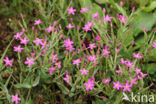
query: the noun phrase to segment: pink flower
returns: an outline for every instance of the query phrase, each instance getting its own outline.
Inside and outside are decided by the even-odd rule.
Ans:
[[[126,63],[126,60],[125,62],[123,58],[121,58],[121,63],[124,64]]]
[[[52,54],[52,61],[53,63],[58,60],[57,55],[58,54],[54,54],[53,56]]]
[[[28,60],[24,62],[26,63],[24,64],[28,64],[28,67],[31,67],[32,64],[36,64],[34,62],[34,58],[27,58],[29,57],[25,58]]]
[[[123,72],[121,67],[119,65],[119,70],[116,70],[116,73],[121,73],[121,77],[123,74]]]
[[[90,27],[93,25],[93,21],[90,22],[88,21],[87,25]]]
[[[112,83],[114,84],[113,88],[116,88],[118,91],[121,86],[119,81],[116,82],[118,83],[114,82]]]
[[[127,81],[126,85],[123,85],[123,89],[124,87],[123,91],[131,91],[130,87],[131,89],[131,84],[129,85]]]
[[[81,71],[81,75],[85,74],[86,76],[89,71],[84,68],[79,70]]]
[[[75,59],[77,60],[73,60],[73,64],[76,64],[78,67],[81,62],[80,59]]]
[[[74,50],[75,50],[75,47],[74,49],[72,45],[65,48],[71,52]]]
[[[5,62],[6,66],[12,66],[12,64],[13,60],[9,60],[9,58],[7,56],[6,58],[2,60]]]
[[[143,73],[143,72],[140,72],[142,78],[146,77],[148,75]]]
[[[67,47],[71,46],[74,42],[69,40],[71,39],[69,38],[66,40],[64,40],[64,46]]]
[[[123,2],[121,0],[120,2],[120,6],[123,6]]]
[[[55,67],[51,67],[50,69],[49,67],[49,72],[51,76],[52,74],[52,72],[55,71]]]
[[[65,80],[68,84],[70,79],[70,78],[68,74],[65,75],[67,76],[62,79]]]
[[[137,74],[138,75],[141,71],[141,69],[136,68],[135,71]]]
[[[67,8],[68,12],[68,14],[70,14],[75,15],[76,9],[73,9],[73,7],[69,8]]]
[[[100,41],[101,40],[100,36],[97,35],[95,38],[95,41]]]
[[[42,44],[42,40],[44,39],[35,38],[37,39],[33,41],[37,46],[40,44]]]
[[[28,38],[24,37],[23,40],[21,37],[20,41],[22,41],[20,43],[22,44],[26,44],[30,41],[26,39]]]
[[[120,22],[125,24],[127,19],[128,19],[128,18],[121,15],[120,14],[119,20]]]
[[[88,83],[84,83],[84,84],[86,87],[87,92],[88,90],[92,90],[94,86],[94,81],[90,79],[88,79]]]
[[[134,64],[135,63],[128,61],[130,60],[126,60],[125,63],[125,64],[128,68],[132,68]]]
[[[63,34],[60,34],[59,38],[60,40],[63,36]]]
[[[133,84],[136,84],[137,78],[133,78],[135,79],[131,79],[130,83],[131,87]]]
[[[34,25],[38,25],[41,24],[41,20],[39,19],[40,20],[35,20],[35,21]]]
[[[66,27],[69,29],[75,28],[74,27],[74,26],[70,24],[69,23]]]
[[[111,80],[109,79],[105,79],[104,77],[103,82],[104,84],[108,85]]]
[[[104,55],[108,58],[110,53],[111,52],[106,49],[108,48],[106,48],[101,51],[103,51],[103,55]]]
[[[14,38],[16,39],[20,39],[22,34],[22,33],[17,32],[15,36],[14,34]]]
[[[91,55],[93,56],[88,56],[90,57],[90,61],[92,61],[96,62],[96,61],[98,58],[97,59],[95,55]]]
[[[53,29],[54,28],[50,25],[46,30],[49,32],[51,32]]]
[[[143,56],[140,55],[140,53],[134,54],[136,53],[133,53],[133,57],[138,58],[136,59],[141,59]]]
[[[106,17],[104,17],[104,21],[107,22],[107,21],[111,21],[112,17],[109,17],[107,13]]]
[[[58,66],[59,70],[61,67],[61,61],[58,62],[54,64],[57,66]]]
[[[156,42],[154,42],[152,46],[152,47],[156,48]]]
[[[117,53],[121,50],[116,48],[115,51]]]
[[[87,33],[87,31],[91,31],[91,29],[89,25],[85,25],[82,29],[86,31]]]
[[[96,47],[94,42],[93,44],[89,44],[89,47],[88,48],[92,50],[92,49]]]
[[[18,94],[10,96],[12,97],[11,103],[12,101],[12,103],[15,102],[17,104],[19,103],[17,102],[21,100],[18,96]]]
[[[19,47],[14,46],[14,51],[21,53],[21,51],[25,48],[21,48],[21,45],[17,46]]]
[[[89,10],[86,8],[81,8],[80,12],[83,13],[85,13]]]
[[[91,16],[94,18],[99,18],[99,13],[97,12]]]

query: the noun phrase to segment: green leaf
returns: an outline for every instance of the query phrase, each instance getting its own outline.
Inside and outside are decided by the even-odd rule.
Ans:
[[[19,84],[21,83],[14,85],[16,88],[28,88],[29,89],[33,87],[28,83]]]
[[[32,85],[34,87],[38,85],[40,80],[40,76],[38,76],[35,80]]]
[[[156,1],[153,1],[153,3],[152,1],[148,7],[143,8],[144,11],[149,12],[156,8]]]
[[[132,26],[133,26],[132,30],[135,36],[136,36],[141,32],[143,27],[149,30],[153,27],[152,26],[156,23],[156,16],[154,14],[150,13],[142,12],[138,12],[138,13],[134,15],[134,21],[132,22]]]
[[[100,4],[101,4],[109,3],[109,0],[96,0],[94,1]]]
[[[154,63],[152,64],[147,64],[146,67],[148,69],[146,69],[148,73],[152,74],[156,73],[156,64]]]
[[[89,8],[92,3],[91,0],[79,0],[81,7],[84,8],[84,7]]]

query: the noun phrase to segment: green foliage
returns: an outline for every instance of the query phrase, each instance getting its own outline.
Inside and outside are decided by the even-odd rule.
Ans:
[[[71,104],[88,104],[86,103],[101,104],[107,103],[110,104],[119,104],[130,103],[130,102],[122,100],[123,96],[123,91],[114,89],[113,86],[113,82],[120,81],[123,86],[126,82],[126,81],[136,77],[135,67],[140,68],[143,73],[147,73],[147,76],[143,79],[138,80],[136,84],[131,88],[131,92],[144,94],[149,93],[154,93],[152,89],[156,89],[156,85],[150,86],[152,82],[156,83],[156,61],[156,52],[152,45],[156,41],[155,32],[153,30],[156,25],[156,1],[152,0],[127,0],[127,2],[123,1],[123,6],[120,6],[120,0],[73,0],[72,2],[65,0],[13,0],[9,1],[1,0],[0,5],[0,22],[7,18],[6,24],[8,24],[7,28],[2,30],[3,24],[0,24],[0,32],[5,33],[6,32],[11,38],[3,39],[6,37],[0,34],[0,39],[7,41],[4,48],[0,54],[0,104],[11,104],[11,95],[15,95],[17,93],[21,99],[20,104],[48,104],[52,103]],[[22,29],[26,30],[21,37],[26,37],[30,40],[27,45],[20,45],[25,49],[20,53],[15,52],[13,47],[19,45],[20,41],[14,39],[14,35]],[[69,37],[74,43],[75,50],[71,52],[66,50],[63,42]],[[38,37],[41,38],[50,46],[42,49],[40,45],[36,46],[33,41]],[[95,85],[93,89],[87,91],[84,83],[88,82],[88,80],[94,76]],[[128,68],[121,64],[121,58],[134,62],[133,68]],[[89,22],[93,21],[94,25],[91,27],[92,31],[86,32],[81,28]],[[57,65],[51,61],[54,54],[58,54],[58,61],[62,62],[60,70]],[[4,60],[5,57],[14,58],[12,67],[6,66]],[[32,58],[33,56],[35,64],[29,67],[24,63],[27,57]],[[93,62],[88,62],[85,56],[89,56],[94,54],[97,59],[97,65]],[[50,33],[44,32],[50,24],[53,26],[54,20],[57,23],[54,30]],[[102,49],[106,48],[106,44],[108,45],[110,53],[109,57],[105,57],[102,53]],[[126,23],[122,23],[117,17],[116,14],[120,14],[127,18]],[[75,15],[69,15],[67,9],[72,6],[76,11]],[[107,22],[100,20],[108,14],[112,18],[110,22]],[[140,53],[144,57],[141,59],[136,59],[133,57],[133,53]],[[81,56],[81,63],[79,66],[73,65],[73,60],[80,58]],[[87,75],[81,75],[80,69],[85,68],[89,71]],[[95,43],[96,48],[91,51],[87,46],[92,43]],[[41,25],[34,26],[34,21],[39,19],[42,21]],[[80,9],[85,7],[89,9],[86,13],[79,13]],[[106,78],[112,79],[109,84],[104,84],[103,79]],[[97,20],[91,16],[97,12],[99,13],[99,20]],[[67,73],[66,71],[68,71],[70,81],[67,83],[64,79]],[[123,76],[114,72],[119,69],[122,68],[123,72]],[[67,29],[66,26],[70,23],[76,27],[72,29]],[[49,68],[54,66],[56,70],[52,72],[52,75],[49,74]],[[95,36],[99,36],[101,40],[95,41]],[[131,10],[133,6],[137,6],[135,11]],[[21,12],[23,14],[23,18],[19,17]],[[114,50],[120,49],[119,54]],[[127,90],[124,94],[131,94]],[[64,34],[62,38],[60,38],[60,34]],[[78,49],[80,49],[80,53],[76,53]],[[86,46],[84,50],[83,49],[84,43]],[[101,10],[105,8],[105,13]],[[148,29],[147,33],[144,29]],[[96,54],[98,50],[100,54]],[[131,44],[134,40],[134,45]],[[48,39],[45,39],[46,35]]]

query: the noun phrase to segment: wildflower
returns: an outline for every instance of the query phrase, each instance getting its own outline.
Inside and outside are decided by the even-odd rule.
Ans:
[[[25,44],[25,45],[30,41],[26,39],[28,38],[24,37],[22,40],[22,38],[20,39],[21,43],[20,41],[21,44]]]
[[[63,36],[63,34],[60,34],[59,38],[60,40]]]
[[[116,73],[121,73],[121,77],[123,74],[123,72],[121,67],[119,65],[119,70],[116,70]]]
[[[40,20],[35,20],[35,21],[34,25],[38,25],[41,24],[41,20],[39,19]]]
[[[46,30],[49,32],[51,32],[53,29],[54,28],[50,25]]]
[[[78,52],[76,53],[79,54],[80,53],[80,49],[77,49]]]
[[[138,75],[141,71],[141,69],[136,68],[135,71],[137,74]]]
[[[123,91],[131,91],[130,87],[131,87],[131,83],[130,85],[127,83],[125,83],[127,84],[122,87],[124,88]]]
[[[118,91],[121,86],[119,81],[116,82],[118,83],[114,82],[112,83],[114,84],[113,88],[116,88]]]
[[[68,12],[68,14],[70,14],[75,15],[76,9],[73,9],[73,7],[69,8],[67,8]]]
[[[104,14],[106,10],[105,9],[104,7],[102,10]]]
[[[7,56],[6,58],[2,60],[5,62],[6,66],[12,66],[12,64],[13,60],[9,60],[9,58]]]
[[[90,22],[88,21],[87,25],[90,27],[93,25],[93,21]]]
[[[104,21],[107,22],[107,21],[111,21],[112,17],[109,17],[107,13],[106,17],[104,17]]]
[[[124,64],[126,63],[126,60],[125,62],[123,58],[121,58],[121,63]]]
[[[12,103],[15,102],[17,104],[19,103],[17,102],[21,100],[18,96],[18,94],[10,96],[12,97],[11,103],[12,101]]]
[[[118,15],[117,13],[117,17],[120,22],[125,24],[127,19],[129,18],[122,16],[124,15]]]
[[[67,76],[63,78],[68,84],[70,79],[70,78],[68,74],[65,75]]]
[[[99,13],[97,12],[91,16],[94,18],[99,18]]]
[[[92,61],[96,62],[96,61],[98,58],[97,59],[95,55],[92,56],[88,56],[90,57],[90,61]]]
[[[17,31],[16,35],[14,35],[15,40],[16,39],[20,39],[22,34],[18,32]]]
[[[51,76],[52,74],[52,72],[55,71],[55,67],[51,67],[50,69],[49,67],[49,72]]]
[[[140,55],[140,53],[134,54],[136,53],[133,53],[133,57],[138,58],[136,59],[141,59],[143,56]]]
[[[86,8],[81,8],[80,12],[83,13],[85,13],[89,10]]]
[[[127,60],[126,62],[125,60],[125,64],[128,68],[132,68],[134,64],[134,63]]]
[[[89,78],[88,83],[84,83],[84,84],[86,87],[87,92],[88,90],[92,90],[94,86],[94,81],[90,79]]]
[[[146,77],[148,75],[141,72],[140,73],[142,78]]]
[[[136,77],[138,79],[142,79],[142,76],[141,78],[138,74]]]
[[[120,6],[123,6],[123,2],[121,0],[120,2]]]
[[[37,46],[40,44],[42,44],[42,40],[44,39],[35,38],[37,39],[33,41]]]
[[[117,49],[116,47],[115,52],[118,53],[119,53],[120,49]]]
[[[97,35],[95,38],[95,41],[100,41],[101,40],[100,36]]]
[[[77,60],[73,60],[73,64],[76,64],[78,67],[81,62],[80,59],[75,59]]]
[[[16,51],[20,53],[24,48],[21,48],[21,45],[17,46],[19,47],[14,46],[14,51]]]
[[[152,47],[156,48],[156,42],[154,42],[152,46]]]
[[[107,59],[109,57],[110,51],[109,52],[107,48],[106,48],[104,49],[103,50],[103,55],[106,55]]]
[[[104,82],[107,86],[111,80],[109,79],[105,79],[104,77],[103,82],[103,84]]]
[[[89,44],[89,47],[88,48],[92,50],[92,49],[96,47],[94,42],[93,44]]]
[[[66,27],[69,29],[75,28],[74,27],[74,26],[70,24],[69,23]]]
[[[72,45],[74,42],[69,40],[71,39],[69,38],[66,40],[64,40],[65,44],[64,42],[64,46],[68,47]]]
[[[70,51],[71,53],[73,49],[74,51],[75,49],[75,47],[74,49],[72,45],[65,48]]]
[[[57,62],[56,61],[55,65],[58,66],[59,70],[61,67],[61,61]]]
[[[82,29],[86,31],[87,33],[87,31],[91,31],[91,29],[89,25],[85,25]]]
[[[131,87],[133,84],[136,84],[137,78],[135,78],[131,80],[130,83]]]
[[[24,62],[26,63],[24,64],[28,64],[28,67],[31,67],[32,64],[36,64],[34,62],[34,58],[27,58],[29,57],[25,58],[28,60]]]
[[[57,55],[58,54],[54,54],[53,56],[52,54],[52,61],[53,63],[58,60]]]
[[[81,75],[85,74],[86,76],[89,71],[84,68],[79,70],[81,71]]]

